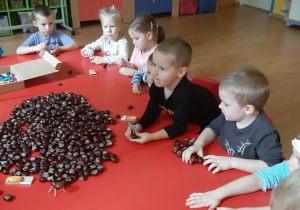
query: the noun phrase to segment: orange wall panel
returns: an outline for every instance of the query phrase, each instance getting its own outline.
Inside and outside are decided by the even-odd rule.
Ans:
[[[78,0],[79,13],[80,21],[84,21],[99,20],[99,15],[98,17],[99,11],[100,9],[106,7],[111,7],[113,4],[117,10],[122,14],[122,1],[120,0],[89,0],[91,1],[83,0]]]

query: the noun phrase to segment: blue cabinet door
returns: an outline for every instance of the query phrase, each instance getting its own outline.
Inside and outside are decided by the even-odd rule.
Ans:
[[[198,7],[198,13],[201,13],[214,12],[216,9],[217,0],[200,0]]]
[[[170,12],[172,11],[172,0],[135,0],[135,14],[147,13],[148,14],[154,14]]]

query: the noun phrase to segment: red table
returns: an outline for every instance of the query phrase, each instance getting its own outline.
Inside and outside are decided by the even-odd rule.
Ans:
[[[16,197],[11,203],[0,199],[1,210],[34,209],[54,209],[95,210],[99,209],[112,210],[126,209],[135,210],[142,210],[189,209],[185,205],[185,201],[191,193],[209,191],[247,174],[248,173],[236,170],[223,171],[214,175],[207,170],[207,166],[185,164],[172,152],[173,140],[163,140],[143,145],[130,142],[125,138],[124,133],[128,124],[118,119],[116,125],[108,125],[115,132],[117,141],[113,147],[107,150],[118,155],[119,163],[103,162],[106,169],[102,174],[94,177],[90,176],[87,181],[77,181],[66,188],[65,194],[62,190],[57,191],[57,195],[55,199],[53,193],[47,194],[51,184],[38,182],[39,175],[34,175],[36,178],[32,185],[28,186],[18,185],[5,185],[4,181],[7,176],[0,173],[0,185],[1,197],[5,194],[11,194]],[[120,75],[117,66],[111,65],[109,69],[105,69],[100,65],[91,64],[89,59],[81,57],[79,50],[70,52],[62,54],[56,57],[64,63],[63,69],[58,73],[33,79],[25,82],[26,89],[0,95],[0,102],[1,110],[0,119],[1,123],[9,118],[11,110],[25,99],[39,95],[43,96],[51,92],[72,92],[85,96],[95,109],[110,110],[113,117],[115,113],[141,116],[149,98],[148,89],[145,85],[141,96],[133,94],[129,85],[130,78]],[[220,205],[234,207],[268,205],[270,192],[258,192],[229,198],[224,200]],[[0,65],[4,66],[39,58],[37,55],[16,55],[0,58]],[[217,144],[213,143],[205,148],[205,154],[228,155]],[[149,131],[157,130],[172,122],[168,114],[162,114],[159,121]],[[197,126],[191,124],[186,135],[176,138],[182,140],[186,136],[191,138],[196,136]],[[89,76],[88,69],[95,69],[100,74],[96,77]],[[135,107],[131,110],[126,108],[129,103]],[[73,74],[69,75],[67,70],[73,70]],[[61,82],[63,86],[58,86],[56,82]],[[79,74],[83,76],[75,77]]]

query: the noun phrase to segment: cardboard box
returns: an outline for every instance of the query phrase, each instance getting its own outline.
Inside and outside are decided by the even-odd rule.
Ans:
[[[0,73],[4,73],[9,72],[13,73],[18,79],[18,81],[16,82],[11,83],[3,85],[0,85],[0,93],[4,93],[14,91],[25,88],[25,80],[27,80],[38,77],[58,72],[60,70],[61,66],[62,63],[56,58],[46,51],[42,51],[38,55],[42,58],[39,59],[21,63],[13,65],[0,68]]]

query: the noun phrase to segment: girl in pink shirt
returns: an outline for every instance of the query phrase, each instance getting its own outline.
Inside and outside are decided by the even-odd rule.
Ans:
[[[133,41],[134,47],[135,45],[130,61],[128,62],[123,59],[120,65],[122,67],[119,71],[120,74],[128,76],[132,76],[138,72],[145,73],[147,69],[147,62],[148,58],[153,52],[158,43],[159,43],[165,39],[165,33],[163,27],[157,25],[156,21],[151,15],[145,14],[141,14],[136,16],[134,20],[130,23],[128,32]]]

